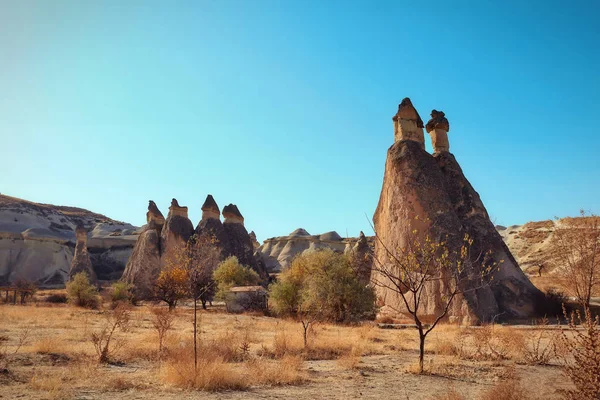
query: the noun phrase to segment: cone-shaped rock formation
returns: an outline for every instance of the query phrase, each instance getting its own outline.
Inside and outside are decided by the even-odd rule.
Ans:
[[[411,230],[416,230],[421,237],[427,235],[434,240],[447,239],[448,246],[453,250],[459,249],[463,237],[467,232],[473,240],[472,252],[473,258],[488,250],[494,260],[501,263],[499,271],[495,273],[492,284],[466,293],[461,299],[456,299],[449,314],[465,322],[488,321],[500,314],[509,317],[528,317],[534,313],[534,300],[540,293],[529,281],[520,269],[491,222],[480,198],[463,174],[453,155],[448,152],[447,133],[449,125],[444,113],[434,110],[427,126],[434,142],[434,157],[424,150],[422,137],[423,123],[409,99],[404,99],[400,105],[398,113],[394,116],[395,142],[388,151],[383,184],[378,206],[373,218],[376,232],[383,244],[376,240],[375,255],[378,262],[390,262],[386,249],[404,248],[411,237]],[[425,313],[439,313],[440,299],[444,294],[445,283],[441,282],[435,287],[428,287],[426,298],[422,300]],[[394,291],[379,287],[378,294],[385,303],[397,309],[402,309],[402,301]],[[373,281],[382,279],[374,269],[372,276]]]
[[[160,272],[161,264],[161,234],[165,219],[154,202],[150,199],[147,214],[147,224],[143,229],[139,236],[122,276],[122,280],[133,285],[133,291],[136,297],[141,299],[150,298],[153,293],[153,286]]]
[[[89,255],[87,247],[87,230],[82,224],[78,224],[75,231],[76,237],[76,243],[74,255],[71,264],[69,275],[70,279],[72,279],[74,275],[80,272],[85,272],[88,276],[90,282],[95,283],[97,280]]]
[[[188,217],[188,208],[179,205],[176,199],[172,199],[171,205],[169,208],[169,212],[161,233],[161,261],[164,265],[172,255],[176,248],[184,247],[189,239],[194,233],[194,228],[192,223]]]

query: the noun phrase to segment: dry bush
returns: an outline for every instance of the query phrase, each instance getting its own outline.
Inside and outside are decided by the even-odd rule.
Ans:
[[[58,399],[63,399],[68,397],[68,393],[69,389],[65,382],[64,376],[60,375],[40,374],[36,374],[31,378],[30,383],[30,387],[35,390],[46,392],[46,393],[51,400]]]
[[[60,342],[59,338],[55,336],[51,337],[46,337],[38,341],[33,344],[33,349],[36,353],[43,354],[57,354],[61,353],[64,348],[64,344]]]
[[[563,350],[556,353],[562,360],[564,364],[564,371],[574,384],[575,390],[567,391],[567,399],[574,399],[588,400],[600,398],[600,335],[599,316],[593,317],[588,307],[586,308],[582,317],[580,312],[578,311],[568,316],[566,310],[563,311],[569,322],[568,327],[571,335],[564,331],[562,331],[558,339],[559,347]],[[583,325],[584,330],[577,330],[577,324]]]
[[[138,387],[134,383],[134,382],[121,376],[114,377],[109,377],[103,385],[103,389],[106,390],[122,391]]]
[[[128,329],[128,325],[130,318],[130,311],[124,305],[120,305],[107,314],[106,320],[102,328],[98,331],[92,332],[90,339],[98,356],[99,363],[108,363],[110,360],[124,344],[122,338],[115,337],[115,334],[118,329],[125,333]]]
[[[368,345],[358,337],[341,336],[339,332],[337,337],[318,330],[313,327],[306,348],[304,345],[303,338],[297,330],[290,331],[286,329],[278,329],[275,333],[272,350],[264,345],[260,354],[276,358],[282,358],[286,355],[290,355],[299,356],[306,360],[332,360],[350,354],[358,342],[364,352],[368,352]]]
[[[521,347],[521,355],[526,363],[532,365],[547,365],[552,358],[555,347],[555,337],[554,333],[548,331],[548,318],[544,318],[534,323],[535,329],[524,335],[524,340],[520,343]]]
[[[197,371],[194,368],[194,363],[192,359],[187,360],[182,360],[170,361],[166,363],[162,371],[165,382],[181,388],[190,389],[195,389],[209,391],[232,390],[244,390],[248,389],[250,385],[247,375],[240,371],[240,367],[225,362],[221,359],[215,359],[211,360],[199,359]]]
[[[438,339],[432,342],[431,349],[434,353],[439,355],[458,356],[461,351],[457,345],[456,340],[455,340],[457,336],[450,338],[446,338],[446,337]]]
[[[247,363],[248,370],[254,384],[271,385],[288,385],[302,383],[304,379],[301,373],[302,359],[297,356],[286,355],[281,360],[273,361],[262,359],[256,359],[252,360]]]
[[[521,334],[513,328],[507,327],[500,327],[491,324],[478,327],[471,327],[462,330],[456,339],[455,352],[460,358],[481,361],[503,360],[510,359],[511,354],[522,348],[523,338]]]
[[[337,364],[343,368],[348,370],[357,369],[361,359],[362,353],[362,348],[359,346],[354,346],[350,352],[341,356],[337,359]]]
[[[433,398],[431,399],[440,400],[466,400],[466,398],[462,395],[453,387],[449,387],[445,393],[437,395]],[[500,399],[495,399],[498,400]]]
[[[511,378],[498,383],[488,390],[481,395],[480,400],[528,400],[532,398],[528,393],[521,385],[518,380]]]
[[[164,341],[167,334],[169,330],[173,327],[174,319],[174,313],[167,310],[163,308],[152,308],[152,324],[157,332],[159,345],[158,352],[159,350],[159,357],[161,357],[163,352]]]
[[[31,328],[27,327],[19,332],[16,339],[17,342],[13,349],[9,349],[9,336],[5,335],[0,335],[0,369],[8,370],[11,359],[14,355],[18,353],[21,348],[26,344],[29,338],[31,332]]]

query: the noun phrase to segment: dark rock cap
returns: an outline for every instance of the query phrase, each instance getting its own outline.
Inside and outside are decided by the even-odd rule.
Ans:
[[[232,204],[228,204],[230,205],[225,206],[223,210],[223,216],[227,217],[228,216],[234,217],[243,218],[243,217],[236,205]]]
[[[178,203],[178,202],[174,197],[171,202],[171,207],[177,207],[181,208],[181,207]]]
[[[212,195],[208,194],[205,201],[201,208],[203,212],[204,211],[213,211],[220,214],[220,210],[217,204]]]
[[[159,216],[164,218],[163,214],[161,212],[153,200],[149,200],[148,211],[148,212],[152,213],[155,216],[159,217]]]
[[[402,100],[398,107],[398,110],[396,114],[393,118],[393,121],[397,121],[399,119],[413,120],[417,122],[417,127],[422,128],[424,127],[423,122],[419,115],[417,111],[414,107],[410,99],[407,97]]]
[[[450,130],[448,121],[445,117],[445,113],[441,111],[434,110],[431,111],[431,119],[427,122],[426,127],[426,132],[430,132],[437,128],[438,129],[442,129],[448,132]]]

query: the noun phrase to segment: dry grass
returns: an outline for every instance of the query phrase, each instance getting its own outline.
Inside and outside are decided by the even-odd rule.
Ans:
[[[11,392],[4,397],[12,398],[25,393],[24,398],[75,398],[82,392],[95,391],[99,393],[133,390],[146,390],[155,394],[148,399],[161,398],[160,393],[172,393],[172,389],[216,391],[229,390],[261,390],[265,387],[283,386],[280,390],[302,392],[293,385],[326,384],[326,388],[355,384],[389,374],[401,380],[439,379],[456,378],[458,382],[478,382],[489,386],[501,373],[505,365],[520,359],[513,345],[497,350],[498,345],[516,341],[518,335],[534,338],[528,331],[521,332],[509,327],[494,326],[483,335],[486,339],[484,348],[491,346],[501,357],[476,357],[478,346],[474,344],[477,329],[470,330],[451,325],[440,325],[427,337],[425,367],[429,374],[426,378],[404,374],[410,364],[417,361],[418,333],[413,329],[379,329],[373,324],[358,326],[317,325],[311,333],[308,348],[304,349],[301,326],[297,322],[251,315],[230,315],[212,311],[202,311],[199,325],[199,368],[195,373],[193,365],[191,309],[182,306],[173,314],[172,327],[164,338],[162,357],[159,357],[159,342],[152,309],[142,306],[132,309],[128,332],[118,332],[125,342],[112,360],[116,365],[99,365],[94,347],[88,338],[105,327],[107,312],[77,308],[69,305],[39,303],[25,306],[0,305],[0,346],[10,359],[11,381],[0,375],[0,385],[8,381]],[[467,398],[473,398],[481,389],[466,388],[458,384],[457,389]],[[445,387],[433,385],[427,389],[434,393]],[[387,365],[385,370],[378,369],[380,365]],[[450,400],[461,397],[445,397]]]
[[[480,398],[480,400],[527,400],[533,399],[526,389],[522,387],[520,383],[515,379],[511,379],[504,381],[500,382],[485,392],[483,394]]]

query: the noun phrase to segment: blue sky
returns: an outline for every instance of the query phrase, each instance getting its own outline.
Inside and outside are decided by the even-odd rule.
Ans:
[[[0,0],[0,131],[2,163],[0,193],[41,202],[82,207],[142,226],[148,199],[155,200],[165,215],[172,196],[190,208],[190,217],[196,225],[205,196],[211,192],[221,207],[233,201],[246,217],[246,226],[263,239],[302,227],[315,234],[330,230],[353,236],[370,229],[365,214],[371,217],[379,197],[387,148],[393,143],[392,118],[402,97],[409,96],[425,121],[433,107],[444,111],[451,124],[450,147],[496,223],[507,225],[576,214],[580,208],[600,212],[600,121],[600,7],[598,2],[387,1],[108,1],[52,1]]]

